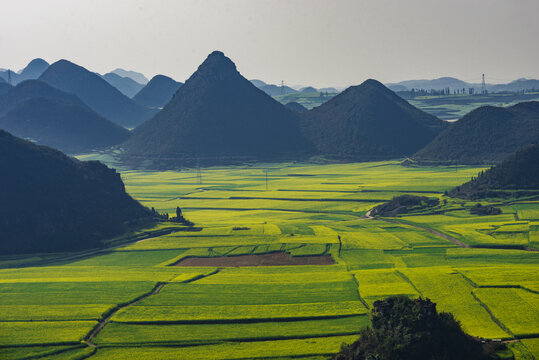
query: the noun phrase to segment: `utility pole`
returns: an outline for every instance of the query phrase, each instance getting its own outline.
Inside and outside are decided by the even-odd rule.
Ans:
[[[488,94],[487,93],[485,79],[485,74],[482,74],[482,78],[481,93],[484,95]]]
[[[281,83],[281,95],[285,95],[285,87],[284,80],[282,80]]]

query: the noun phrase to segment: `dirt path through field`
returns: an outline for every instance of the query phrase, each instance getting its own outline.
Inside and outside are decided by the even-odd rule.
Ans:
[[[398,220],[382,218],[375,218],[371,216],[372,209],[365,214],[364,218],[369,220],[374,219],[392,223],[407,225],[411,226],[430,232],[432,234],[450,241],[456,245],[463,248],[469,248],[469,245],[455,238],[435,230],[415,224],[410,224],[412,223],[398,221]]]

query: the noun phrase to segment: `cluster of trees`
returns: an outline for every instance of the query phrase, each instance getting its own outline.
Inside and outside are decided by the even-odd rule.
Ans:
[[[436,304],[427,299],[410,299],[405,296],[396,296],[375,302],[371,314],[372,326],[361,331],[359,339],[350,345],[343,345],[340,352],[332,359],[337,360],[465,360],[497,359],[495,352],[506,347],[502,344],[484,344],[479,340],[464,333],[460,324],[451,313],[437,312]]]
[[[181,208],[177,205],[176,211],[176,215],[175,217],[171,217],[168,213],[164,213],[162,214],[156,211],[154,207],[150,208],[155,218],[160,221],[171,222],[179,223],[188,226],[194,226],[194,223],[190,221],[183,216]]]
[[[400,196],[395,197],[390,201],[383,204],[377,206],[371,211],[371,215],[375,216],[376,215],[392,217],[397,215],[432,207],[439,206],[439,198],[429,198],[424,196],[420,196],[412,195],[405,194]]]

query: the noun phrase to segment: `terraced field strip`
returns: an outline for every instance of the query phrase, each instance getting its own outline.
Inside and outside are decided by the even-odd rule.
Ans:
[[[113,316],[119,311],[125,308],[133,305],[148,298],[149,297],[158,294],[161,290],[168,282],[158,282],[155,286],[150,292],[143,294],[129,302],[119,305],[111,310],[97,325],[84,339],[87,344],[91,346],[95,346],[93,339],[104,329],[107,324],[109,324]],[[205,275],[194,275],[190,278],[186,280],[182,281],[182,283],[188,283],[209,276],[213,275],[219,272],[219,269],[215,271]]]

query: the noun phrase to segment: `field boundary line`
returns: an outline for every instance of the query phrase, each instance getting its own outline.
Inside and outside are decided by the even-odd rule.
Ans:
[[[356,277],[356,275],[352,273],[352,277],[356,285],[359,301],[365,306],[367,310],[370,310],[370,307],[366,301],[361,297],[359,289],[359,281]]]
[[[172,347],[176,347],[199,346],[225,342],[231,342],[235,343],[248,342],[246,343],[255,342],[275,341],[282,340],[296,340],[333,337],[357,335],[361,333],[361,329],[346,331],[329,334],[323,334],[315,335],[311,334],[301,335],[277,336],[256,337],[234,338],[228,338],[220,339],[219,342],[211,341],[206,342],[202,341],[197,343],[196,340],[153,342],[122,343],[118,342],[103,344],[103,347],[144,347],[148,346],[163,347],[169,346]]]
[[[422,297],[423,297],[423,295],[422,293],[410,279],[403,273],[399,270],[395,269],[394,271],[404,280],[411,285],[414,290]]]
[[[504,324],[496,317],[488,306],[475,294],[474,290],[473,288],[470,292],[473,297],[487,312],[493,321],[504,331],[511,336],[511,337],[516,338],[515,334]]]
[[[99,321],[97,325],[84,337],[84,340],[89,346],[96,347],[96,346],[92,341],[103,329],[107,324],[111,322],[113,316],[119,311],[125,308],[133,305],[151,296],[159,293],[165,285],[169,284],[169,282],[157,282],[152,290],[139,296],[132,300],[128,302],[120,304],[108,310],[104,315],[103,319]],[[207,274],[201,274],[193,277],[184,281],[177,283],[189,283],[218,273],[220,270],[219,268]]]

